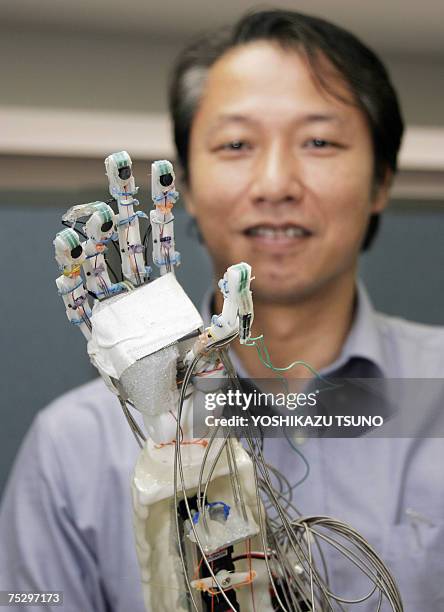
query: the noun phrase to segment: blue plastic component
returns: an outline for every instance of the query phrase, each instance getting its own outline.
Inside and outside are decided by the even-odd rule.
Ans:
[[[231,509],[229,505],[221,501],[218,501],[206,504],[205,508],[211,508],[219,506],[222,506],[225,520],[227,520],[228,517]],[[196,512],[193,516],[192,520],[194,525],[198,523],[200,515],[200,513]]]

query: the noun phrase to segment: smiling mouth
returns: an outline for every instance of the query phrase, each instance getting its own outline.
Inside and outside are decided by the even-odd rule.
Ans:
[[[300,226],[294,225],[273,226],[264,224],[245,229],[244,233],[246,236],[279,241],[303,238],[311,235],[311,232]]]

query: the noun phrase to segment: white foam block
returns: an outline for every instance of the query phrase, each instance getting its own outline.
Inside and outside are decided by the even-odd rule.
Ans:
[[[92,325],[92,337],[88,344],[88,352],[94,365],[109,376],[119,379],[122,372],[138,360],[159,350],[197,329],[202,327],[203,323],[199,313],[173,274],[169,273],[127,294],[102,302],[96,303],[91,319]]]

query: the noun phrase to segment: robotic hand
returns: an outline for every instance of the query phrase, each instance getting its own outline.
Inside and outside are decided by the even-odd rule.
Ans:
[[[156,610],[189,609],[197,599],[207,607],[219,599],[234,609],[248,610],[249,589],[236,595],[236,590],[255,580],[256,598],[270,603],[261,610],[272,610],[266,574],[244,567],[236,568],[232,559],[234,551],[259,533],[252,463],[238,441],[227,437],[196,440],[193,436],[193,401],[203,381],[215,380],[212,390],[219,388],[226,374],[221,353],[211,349],[212,345],[221,347],[239,335],[244,343],[249,337],[254,312],[250,289],[251,267],[243,263],[230,267],[219,284],[224,296],[224,309],[207,330],[203,329],[202,319],[174,276],[174,267],[181,259],[175,248],[172,208],[178,197],[174,184],[174,171],[171,163],[164,160],[152,164],[152,192],[155,209],[150,212],[154,262],[162,275],[149,283],[144,248],[140,236],[139,220],[148,216],[134,212],[136,190],[129,154],[123,152],[108,156],[105,162],[110,189],[118,207],[118,215],[104,201],[71,207],[62,219],[70,227],[60,232],[54,242],[57,260],[64,272],[56,283],[64,299],[69,319],[79,325],[88,341],[88,354],[109,387],[118,397],[132,430],[143,448],[135,470],[133,490],[136,541],[147,608]],[[105,256],[107,245],[118,238],[121,257],[123,282],[112,283],[107,272]],[[134,420],[128,405],[142,412],[147,439]],[[177,548],[178,537],[182,548],[183,572],[177,572],[182,560]],[[80,223],[86,240],[82,243],[75,228]],[[204,562],[198,547],[208,559],[217,551],[217,559]],[[180,465],[180,482],[173,470]],[[187,586],[195,595],[186,596]],[[264,576],[260,587],[258,574]]]
[[[201,317],[174,276],[174,266],[180,263],[180,254],[175,250],[172,208],[178,197],[172,163],[163,160],[152,163],[152,196],[154,207],[149,216],[153,243],[153,260],[161,275],[150,282],[150,267],[146,265],[146,240],[141,240],[139,220],[148,218],[147,214],[133,211],[138,204],[130,156],[125,151],[108,156],[105,162],[110,191],[118,211],[101,201],[72,207],[63,218],[67,228],[58,233],[54,241],[56,259],[62,273],[56,282],[70,321],[85,335],[89,357],[118,400],[141,449],[132,484],[135,536],[146,608],[158,612],[174,610],[205,612],[246,612],[282,610],[289,612],[340,611],[345,600],[331,593],[326,572],[318,568],[314,542],[320,551],[326,539],[365,572],[379,597],[374,610],[380,610],[383,599],[396,612],[403,612],[400,597],[390,573],[362,537],[346,525],[327,517],[300,518],[291,501],[291,488],[276,487],[272,480],[280,475],[265,462],[261,445],[252,431],[247,434],[244,447],[227,427],[214,428],[211,434],[196,438],[193,433],[195,423],[204,419],[198,408],[204,405],[205,393],[222,391],[229,385],[240,387],[226,347],[239,336],[240,343],[248,343],[253,319],[250,266],[243,262],[229,267],[218,285],[225,299],[221,313],[212,317],[211,325],[204,330]],[[106,249],[118,238],[123,281],[112,283],[107,270]],[[131,408],[137,409],[143,416],[145,435],[132,416]]]

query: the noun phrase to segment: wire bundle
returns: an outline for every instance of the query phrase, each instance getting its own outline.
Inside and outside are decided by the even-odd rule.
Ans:
[[[359,604],[374,598],[375,612],[383,610],[403,611],[401,598],[391,573],[367,541],[354,529],[341,521],[325,516],[303,517],[294,505],[292,498],[294,489],[301,481],[294,486],[275,468],[267,464],[264,456],[261,437],[250,427],[244,442],[252,462],[262,550],[251,552],[248,542],[248,552],[235,558],[261,559],[266,567],[275,609],[287,612],[346,612],[353,604]],[[234,502],[246,520],[245,505],[233,445],[232,434],[228,428],[221,432],[215,428],[204,451],[197,490],[198,510],[204,522],[208,488],[217,465],[225,452]],[[199,569],[204,563],[220,597],[225,600],[226,609],[236,611],[215,573],[193,521],[193,514],[188,500],[181,446],[180,420],[189,383],[202,356],[198,354],[189,366],[184,376],[177,416],[177,430],[174,459],[174,508],[183,499],[193,536],[200,554]],[[325,547],[331,547],[357,570],[365,575],[371,585],[369,591],[358,598],[348,599],[331,591],[325,555]],[[188,590],[190,609],[199,612],[203,609],[193,593],[184,553],[179,515],[176,511],[175,517],[178,546],[184,579]],[[234,334],[228,338],[208,346],[206,353],[216,351],[233,385],[240,389],[240,383],[225,348],[238,334]],[[308,478],[309,466],[301,452],[292,445],[305,463],[306,472],[302,480]],[[219,447],[208,462],[219,431],[223,440],[218,439]],[[250,612],[256,610],[252,582]]]

